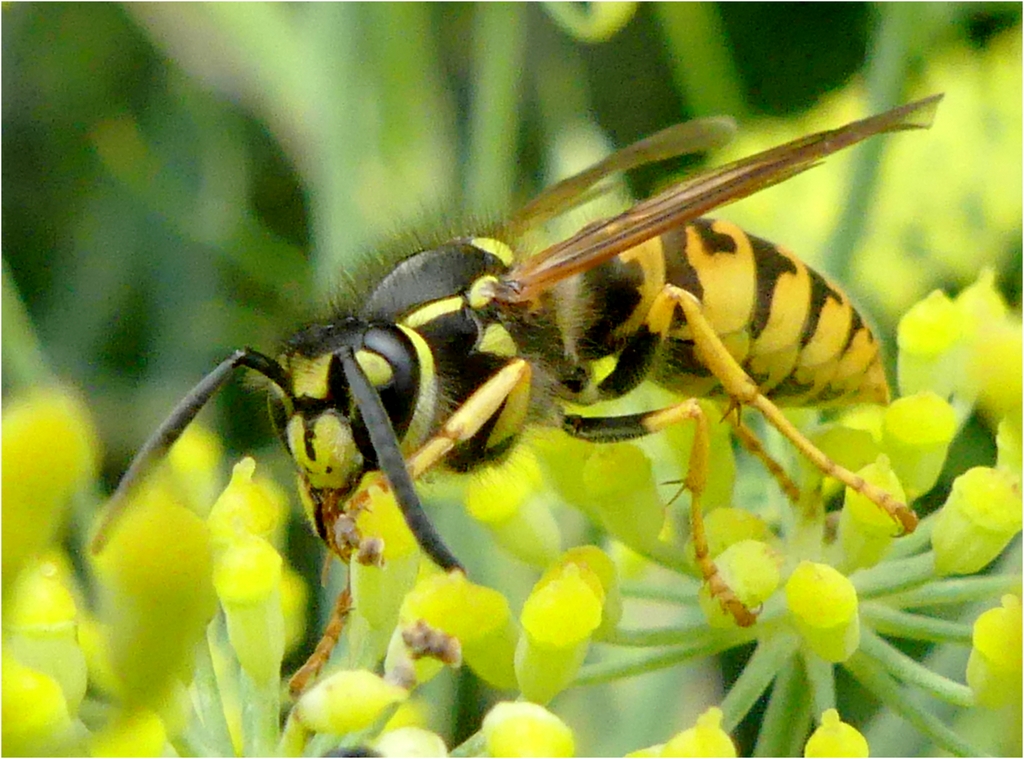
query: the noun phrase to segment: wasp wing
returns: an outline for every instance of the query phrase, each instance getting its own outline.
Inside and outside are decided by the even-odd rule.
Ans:
[[[702,153],[725,146],[735,134],[736,124],[731,117],[708,117],[685,122],[669,127],[619,150],[585,170],[547,188],[531,201],[518,210],[506,226],[510,230],[520,230],[537,225],[591,199],[595,195],[592,191],[599,182],[613,174],[627,171],[645,165],[688,154]]]
[[[929,127],[943,94],[939,94],[898,107],[886,112],[834,129],[813,134],[692,177],[636,205],[622,214],[588,225],[571,237],[550,247],[520,264],[499,284],[496,294],[498,300],[510,303],[530,301],[558,281],[592,268],[625,251],[673,228],[693,220],[711,210],[783,181],[816,165],[825,157],[876,134]]]

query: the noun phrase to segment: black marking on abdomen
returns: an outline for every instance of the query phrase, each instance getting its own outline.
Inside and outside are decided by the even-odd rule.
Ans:
[[[800,348],[806,347],[816,333],[822,312],[828,299],[831,298],[842,306],[843,298],[820,274],[808,267],[811,285],[809,309],[808,315],[800,337]]]
[[[756,274],[755,289],[755,307],[747,329],[752,340],[757,340],[767,325],[771,315],[773,298],[777,283],[781,276],[788,273],[794,275],[798,273],[797,264],[787,256],[781,253],[776,246],[758,237],[748,236],[751,245]]]
[[[689,292],[699,300],[703,298],[704,291],[697,272],[691,264],[687,254],[688,240],[686,227],[680,227],[664,233],[661,237],[665,261],[665,276],[667,282]]]
[[[734,237],[724,233],[716,232],[713,228],[714,220],[703,218],[693,221],[692,225],[704,244],[705,251],[708,255],[727,254],[735,254],[738,249],[737,243]]]

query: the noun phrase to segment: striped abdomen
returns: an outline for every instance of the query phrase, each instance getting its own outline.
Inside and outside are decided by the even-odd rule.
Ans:
[[[617,259],[582,275],[591,299],[590,313],[594,316],[578,336],[581,359],[593,361],[618,350],[641,326],[655,296],[668,282],[689,291],[700,300],[707,318],[730,352],[770,399],[781,405],[818,405],[888,401],[889,395],[878,343],[844,293],[782,248],[745,233],[732,223],[703,219],[653,239],[620,255]],[[685,396],[706,397],[722,394],[721,386],[696,355],[688,327],[678,314],[667,342],[660,347],[649,378]]]

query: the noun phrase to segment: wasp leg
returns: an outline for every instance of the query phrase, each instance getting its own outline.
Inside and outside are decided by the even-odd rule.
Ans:
[[[649,322],[660,304],[665,301],[679,306],[692,332],[694,342],[702,361],[721,383],[735,405],[754,407],[777,429],[815,466],[825,475],[833,477],[875,503],[900,525],[904,533],[912,532],[917,524],[917,516],[911,509],[883,489],[872,484],[833,461],[804,436],[760,390],[756,384],[729,353],[719,337],[703,314],[699,300],[689,292],[667,284],[653,306]],[[662,307],[662,312],[669,311],[668,316],[662,316],[666,323],[671,320],[672,310]]]
[[[317,676],[330,657],[342,633],[346,619],[352,608],[351,586],[347,583],[343,591],[338,595],[329,621],[319,642],[311,655],[289,680],[289,691],[292,697],[296,698],[304,691],[310,680]]]
[[[468,441],[500,410],[500,415],[487,442],[489,447],[516,433],[521,429],[528,405],[532,372],[530,365],[524,359],[514,359],[504,366],[474,392],[449,418],[438,433],[419,448],[406,462],[412,479],[416,479],[442,460],[458,443]]]
[[[782,467],[765,449],[761,442],[750,428],[745,425],[738,415],[734,418],[731,413],[727,417],[732,426],[737,438],[746,450],[759,460],[769,473],[776,481],[782,491],[793,504],[798,504],[800,497],[800,491],[798,487]]]
[[[574,437],[593,442],[611,442],[625,440],[659,432],[674,424],[692,421],[695,425],[695,436],[683,486],[691,492],[690,526],[696,562],[713,598],[717,599],[724,610],[731,614],[740,626],[746,627],[755,623],[756,617],[738,598],[721,576],[710,555],[703,519],[701,499],[706,484],[710,449],[710,434],[707,418],[696,399],[691,398],[673,406],[647,413],[612,417],[586,417],[567,415],[563,422],[563,428]]]

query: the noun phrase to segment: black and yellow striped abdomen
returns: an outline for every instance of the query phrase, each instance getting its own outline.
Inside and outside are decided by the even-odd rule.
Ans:
[[[668,283],[696,295],[707,318],[728,350],[768,397],[783,406],[821,405],[888,401],[888,389],[877,341],[844,292],[782,248],[743,232],[732,223],[703,219],[653,239],[559,286],[561,293],[587,303],[576,311],[584,315],[568,345],[587,366],[592,381],[577,399],[584,402],[625,392],[646,378],[684,396],[713,397],[722,393],[721,385],[696,354],[689,328],[677,313],[667,340],[662,343],[644,335],[644,321],[658,293]],[[612,372],[628,379],[613,387],[596,394],[595,386]],[[632,374],[621,363],[641,360],[649,352],[649,363]]]

